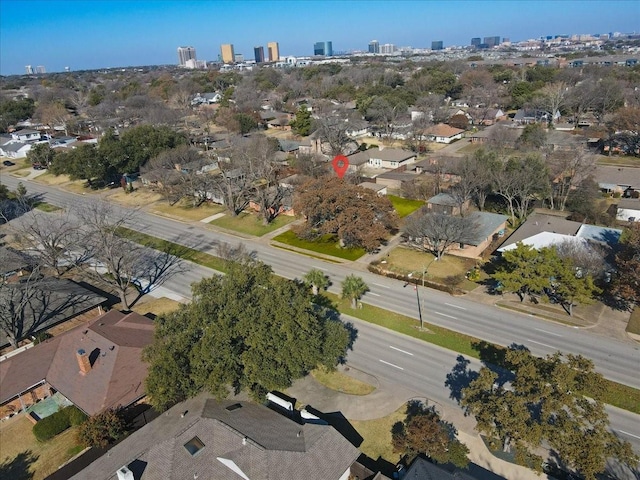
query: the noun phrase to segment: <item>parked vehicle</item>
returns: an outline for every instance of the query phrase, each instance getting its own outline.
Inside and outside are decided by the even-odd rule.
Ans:
[[[3,161],[3,165],[7,167],[12,166],[16,165],[15,164],[14,162],[8,160],[4,160],[6,161]]]

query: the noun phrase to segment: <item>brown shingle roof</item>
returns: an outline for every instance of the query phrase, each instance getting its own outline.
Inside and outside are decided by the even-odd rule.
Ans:
[[[127,405],[144,395],[143,383],[147,373],[147,365],[141,361],[142,348],[153,341],[153,321],[136,313],[124,314],[113,309],[84,325],[79,326],[0,363],[0,402],[6,401],[44,379],[77,406],[91,416],[107,408]],[[84,349],[92,361],[92,369],[86,374],[81,374],[76,356],[78,349]]]
[[[450,126],[446,124],[440,123],[429,128],[425,130],[426,134],[443,137],[451,137],[459,134],[464,132],[464,130],[458,129]]]

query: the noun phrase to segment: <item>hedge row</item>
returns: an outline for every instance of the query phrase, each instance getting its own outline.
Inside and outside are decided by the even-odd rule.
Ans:
[[[72,426],[81,425],[88,417],[75,406],[68,406],[51,415],[40,420],[34,425],[33,430],[34,435],[38,441],[44,442],[49,440]]]
[[[428,279],[423,280],[420,278],[411,278],[404,274],[392,272],[380,267],[377,262],[373,262],[368,265],[368,270],[373,273],[391,278],[418,285],[423,285],[427,287],[445,292],[452,295],[460,295],[465,293],[464,291],[454,286],[444,285]]]

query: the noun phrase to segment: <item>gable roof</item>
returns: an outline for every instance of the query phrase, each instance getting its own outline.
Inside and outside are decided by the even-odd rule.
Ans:
[[[262,405],[249,402],[233,400],[215,401],[202,394],[174,407],[124,440],[73,478],[116,479],[116,471],[124,465],[130,468],[140,467],[139,476],[142,480],[167,479],[193,479],[194,475],[211,480],[236,480],[240,478],[260,479],[264,480],[298,478],[325,480],[339,479],[359,455],[359,451],[331,426],[325,424],[299,423]],[[201,451],[191,455],[184,445],[197,438]]]
[[[416,157],[416,154],[410,151],[400,149],[388,148],[382,149],[371,149],[366,151],[370,158],[379,159],[385,161],[396,161],[400,162],[406,160]]]
[[[602,184],[610,184],[619,186],[630,187],[636,190],[640,190],[640,168],[628,167],[606,166],[601,165],[596,166],[595,179],[602,187]]]
[[[424,133],[440,137],[452,137],[459,134],[464,133],[464,130],[452,127],[449,125],[441,123],[426,129]]]
[[[464,243],[468,245],[478,246],[488,239],[497,229],[507,221],[509,217],[505,215],[498,214],[487,212],[474,212],[467,216],[468,219],[475,223],[476,227],[474,234],[469,238],[464,240]]]
[[[147,366],[141,359],[142,348],[152,342],[154,325],[151,320],[136,313],[125,314],[113,309],[91,321],[0,362],[0,403],[4,403],[45,379],[54,388],[90,416],[109,408],[128,405],[144,395],[143,382],[147,374]],[[87,352],[92,363],[91,370],[85,374],[80,373],[76,352],[81,349]]]
[[[564,235],[575,236],[580,228],[583,224],[580,222],[571,221],[559,216],[542,214],[543,213],[532,213],[527,219],[501,246],[499,251],[503,251],[508,245],[514,245],[518,242],[543,232],[555,233]]]
[[[454,207],[459,206],[458,202],[451,194],[442,192],[432,197],[427,200],[427,204],[445,206],[450,206]]]

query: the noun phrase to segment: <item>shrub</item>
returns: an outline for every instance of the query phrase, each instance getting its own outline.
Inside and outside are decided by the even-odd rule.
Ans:
[[[83,444],[90,447],[103,448],[120,438],[125,432],[126,423],[118,411],[109,409],[90,418],[80,426],[78,433],[78,441]]]
[[[69,421],[72,426],[76,426],[80,425],[86,421],[87,421],[88,417],[86,414],[74,406],[68,408],[68,415]]]
[[[64,408],[53,414],[44,418],[36,423],[33,428],[33,433],[37,440],[42,442],[47,441],[69,428],[72,425],[76,425],[79,423],[73,423],[78,421],[84,414],[74,406],[70,406]]]

